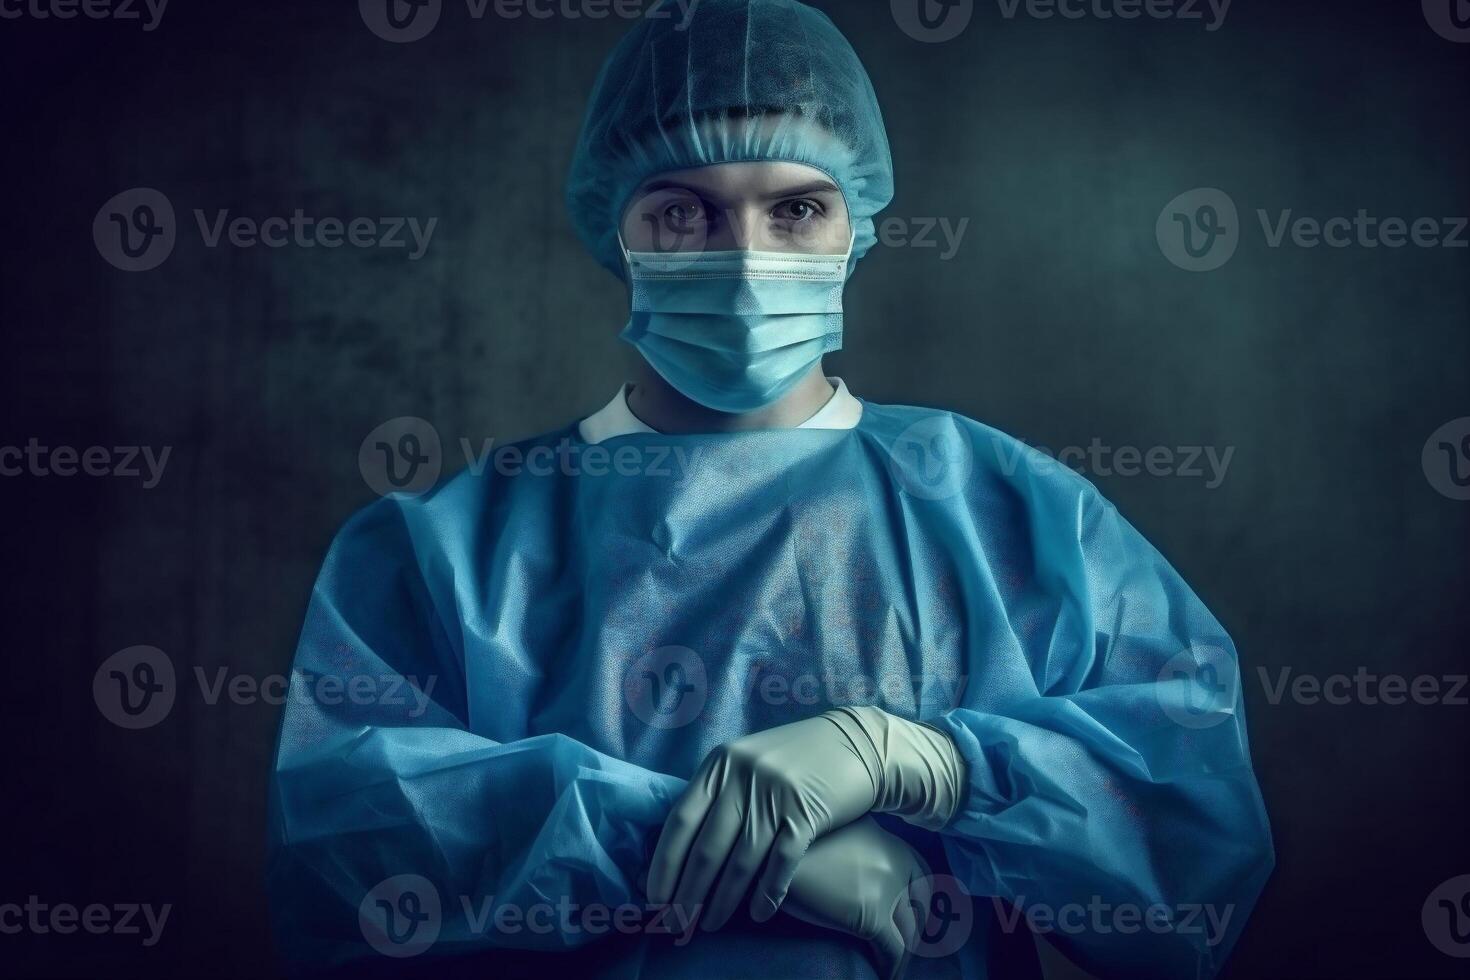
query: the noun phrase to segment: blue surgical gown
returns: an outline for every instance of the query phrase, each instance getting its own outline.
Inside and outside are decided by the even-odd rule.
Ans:
[[[670,803],[713,746],[843,704],[868,704],[948,731],[966,761],[967,782],[957,816],[939,832],[892,825],[972,897],[964,941],[947,956],[914,956],[909,977],[1020,977],[1036,966],[1021,909],[1138,909],[1131,920],[1076,916],[1049,937],[1075,961],[1101,976],[1204,978],[1219,970],[1274,862],[1269,829],[1248,753],[1235,650],[1225,631],[1165,560],[1080,476],[1000,432],[952,413],[867,403],[857,428],[676,436],[634,433],[589,448],[573,426],[538,438],[419,497],[385,497],[350,518],[331,546],[308,606],[275,760],[268,881],[280,951],[295,970],[348,966],[350,974],[516,976],[871,978],[861,943],[781,916],[761,926],[744,919],[688,941],[547,913],[537,929],[489,924],[486,910],[644,906],[639,884]],[[433,942],[412,960],[382,957],[366,942],[358,911],[378,883],[402,874],[430,884],[441,904]],[[1226,914],[1218,929],[1181,927],[1193,906]],[[1140,928],[1152,907],[1163,906],[1180,928]]]

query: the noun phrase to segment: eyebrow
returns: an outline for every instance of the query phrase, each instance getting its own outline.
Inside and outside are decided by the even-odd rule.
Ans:
[[[808,183],[786,187],[772,193],[760,195],[760,200],[776,200],[818,193],[840,193],[840,189],[829,180],[819,180]],[[711,190],[686,181],[660,179],[651,181],[643,186],[641,193],[647,194],[670,189],[690,191],[704,197],[714,198],[718,196]]]

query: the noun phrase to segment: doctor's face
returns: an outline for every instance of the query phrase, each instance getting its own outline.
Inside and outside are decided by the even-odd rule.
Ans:
[[[848,250],[852,228],[842,193],[830,177],[816,168],[789,162],[762,161],[718,164],[663,173],[646,180],[635,193],[620,225],[623,243],[630,252],[684,252],[746,250],[815,254],[843,254]]]

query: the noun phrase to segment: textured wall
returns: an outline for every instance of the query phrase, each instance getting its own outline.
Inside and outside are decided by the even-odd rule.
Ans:
[[[119,937],[0,937],[24,974],[261,975],[271,970],[260,877],[266,775],[279,708],[263,703],[208,703],[192,673],[260,678],[287,670],[315,569],[336,526],[373,495],[358,471],[358,446],[373,426],[400,415],[428,418],[446,441],[515,438],[559,425],[602,404],[623,376],[622,288],[580,252],[563,212],[560,187],[585,97],[603,54],[624,26],[617,19],[475,20],[452,1],[427,39],[392,45],[371,34],[351,3],[173,3],[153,31],[123,21],[0,19],[0,127],[7,194],[0,258],[1,444],[172,447],[161,481],[25,475],[0,480],[9,508],[4,634],[13,709],[7,810],[16,821],[0,899],[174,903],[164,940],[151,950]],[[824,3],[868,64],[890,125],[899,191],[890,212],[916,235],[933,219],[964,230],[957,248],[878,247],[860,268],[849,291],[848,348],[833,365],[866,398],[950,407],[1047,447],[1208,447],[1230,463],[1217,487],[1207,477],[1092,474],[1108,496],[1171,559],[1233,633],[1244,658],[1254,753],[1276,832],[1280,864],[1233,963],[1233,976],[1454,976],[1462,966],[1426,941],[1419,906],[1441,880],[1470,871],[1465,825],[1470,708],[1273,703],[1256,673],[1465,673],[1470,505],[1436,492],[1420,464],[1431,431],[1470,412],[1470,248],[1271,247],[1256,215],[1447,217],[1470,214],[1469,48],[1434,34],[1417,4],[1237,1],[1217,30],[1179,19],[1039,19],[983,2],[960,38],[924,45],[901,31],[886,2]],[[438,219],[427,249],[207,247],[192,212]],[[186,683],[168,719],[143,731],[124,731],[102,717],[89,691],[105,657],[137,643],[166,650]],[[162,190],[177,212],[178,242],[160,267],[130,275],[102,261],[88,227],[107,198],[138,185]],[[1238,252],[1215,272],[1185,272],[1162,255],[1154,224],[1169,199],[1198,186],[1224,189],[1238,208]]]

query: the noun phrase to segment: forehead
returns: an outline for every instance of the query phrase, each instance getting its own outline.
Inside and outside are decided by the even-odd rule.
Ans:
[[[642,183],[639,195],[665,190],[687,189],[716,202],[769,199],[808,194],[832,194],[840,196],[840,189],[824,171],[807,165],[784,161],[754,161],[716,164],[656,174]]]

